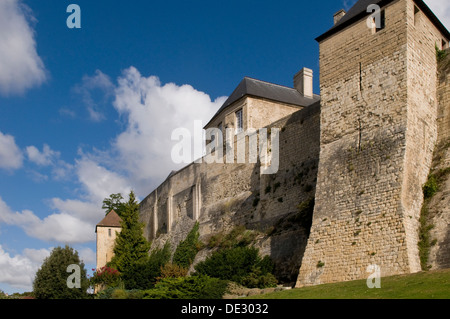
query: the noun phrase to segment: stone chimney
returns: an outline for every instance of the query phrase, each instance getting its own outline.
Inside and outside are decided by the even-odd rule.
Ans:
[[[343,18],[346,13],[347,12],[343,9],[340,10],[334,14],[334,25],[335,25]]]
[[[294,88],[301,93],[304,97],[309,98],[313,98],[313,73],[312,69],[304,68],[298,72],[294,77]]]

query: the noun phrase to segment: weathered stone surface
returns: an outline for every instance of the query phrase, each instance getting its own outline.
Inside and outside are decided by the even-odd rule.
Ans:
[[[199,222],[200,240],[206,243],[212,235],[229,232],[238,225],[243,225],[248,229],[258,231],[261,235],[256,238],[255,245],[261,249],[262,254],[271,256],[276,264],[276,273],[280,279],[290,282],[294,282],[298,273],[309,232],[311,216],[295,218],[298,211],[298,205],[314,196],[318,164],[320,124],[319,119],[319,105],[309,107],[300,111],[298,107],[291,107],[290,115],[285,116],[287,105],[281,104],[278,111],[272,112],[272,121],[268,128],[279,128],[279,168],[276,174],[260,175],[260,163],[225,163],[221,164],[193,163],[173,174],[140,203],[140,216],[145,225],[144,234],[152,243],[152,247],[161,247],[169,241],[173,250],[192,228],[195,222]],[[252,127],[255,123],[264,124],[270,120],[270,111],[277,108],[276,103],[256,98],[248,98],[244,105],[251,105],[251,110],[244,112],[252,115]],[[291,221],[278,226],[276,233],[269,233],[283,217],[291,217]],[[206,248],[196,257],[195,264],[212,252]],[[244,103],[240,100],[236,102],[241,108]],[[230,114],[236,109],[232,104]]]
[[[379,265],[383,276],[420,271],[420,264],[417,245],[420,210],[423,201],[422,186],[425,182],[430,168],[433,151],[437,136],[436,43],[441,43],[443,36],[422,12],[415,13],[414,2],[410,0],[394,1],[385,7],[386,27],[376,33],[367,27],[365,18],[320,43],[321,91],[321,145],[315,207],[311,232],[298,277],[297,287],[322,283],[367,278],[366,268],[371,264]]]
[[[430,231],[431,241],[436,241],[430,250],[429,263],[432,269],[450,268],[450,175],[449,173],[432,199],[428,207],[431,218],[430,223],[434,228]],[[438,132],[438,137],[433,162],[433,172],[450,168],[450,50],[447,50],[447,56],[439,63],[438,74],[438,97],[439,101],[437,118]]]
[[[235,111],[243,109],[243,129],[266,127],[280,129],[279,142],[280,165],[277,174],[260,175],[260,163],[238,163],[192,164],[171,175],[155,190],[141,202],[141,219],[145,224],[145,235],[157,248],[170,241],[173,249],[185,238],[195,222],[199,222],[200,239],[206,243],[211,236],[230,231],[239,224],[259,232],[254,244],[265,255],[271,256],[276,263],[277,276],[286,282],[295,281],[297,287],[316,284],[367,278],[366,268],[374,263],[380,267],[382,276],[415,272],[421,270],[418,249],[420,212],[423,201],[422,187],[432,166],[443,168],[450,167],[450,92],[448,81],[450,57],[439,65],[439,75],[435,47],[446,39],[424,13],[417,11],[413,0],[397,0],[385,6],[385,28],[377,32],[367,26],[365,19],[360,20],[320,42],[321,102],[304,108],[245,95],[210,122],[210,126],[235,127]],[[437,267],[450,267],[450,214],[449,207],[450,181],[448,180],[432,201],[434,228],[431,233],[437,241],[430,254],[432,266]],[[300,214],[299,205],[313,199],[315,204],[313,214]],[[440,154],[438,166],[432,163],[435,145],[448,145]],[[195,262],[205,259],[214,249],[205,248],[197,256]]]

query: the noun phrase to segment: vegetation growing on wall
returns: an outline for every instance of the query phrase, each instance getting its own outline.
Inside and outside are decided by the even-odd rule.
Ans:
[[[427,182],[423,185],[423,189],[424,201],[422,206],[421,213],[419,220],[420,224],[419,233],[419,240],[418,244],[420,261],[422,270],[427,270],[431,268],[431,267],[428,263],[430,248],[437,242],[431,238],[430,232],[434,227],[430,220],[429,204],[434,195],[438,192],[442,184],[447,178],[450,173],[450,167],[429,173]]]
[[[229,248],[241,246],[241,247],[249,245],[255,240],[259,233],[258,231],[246,229],[246,226],[241,225],[234,227],[229,233],[221,232],[215,235],[211,236],[207,244],[208,248]]]

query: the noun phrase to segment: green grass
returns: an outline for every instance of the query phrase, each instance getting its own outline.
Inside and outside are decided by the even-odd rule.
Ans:
[[[375,288],[369,289],[366,284],[366,280],[361,280],[313,286],[293,289],[260,295],[254,295],[246,299],[450,299],[450,269],[422,272],[413,274],[388,277],[381,277],[381,288]]]

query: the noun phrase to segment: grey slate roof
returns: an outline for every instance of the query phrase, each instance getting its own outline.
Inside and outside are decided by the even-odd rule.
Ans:
[[[247,77],[244,78],[216,113],[211,120],[215,118],[220,113],[229,106],[244,96],[252,96],[264,98],[276,101],[295,105],[301,107],[306,107],[320,100],[320,96],[315,94],[313,98],[306,98],[295,89]]]
[[[350,25],[357,21],[370,15],[372,13],[367,11],[367,9],[370,4],[378,4],[381,8],[396,0],[359,0],[341,19],[339,22],[326,32],[320,36],[315,39],[319,42],[325,39]],[[422,0],[413,0],[416,4],[441,32],[450,40],[450,33],[446,28],[429,8]]]

